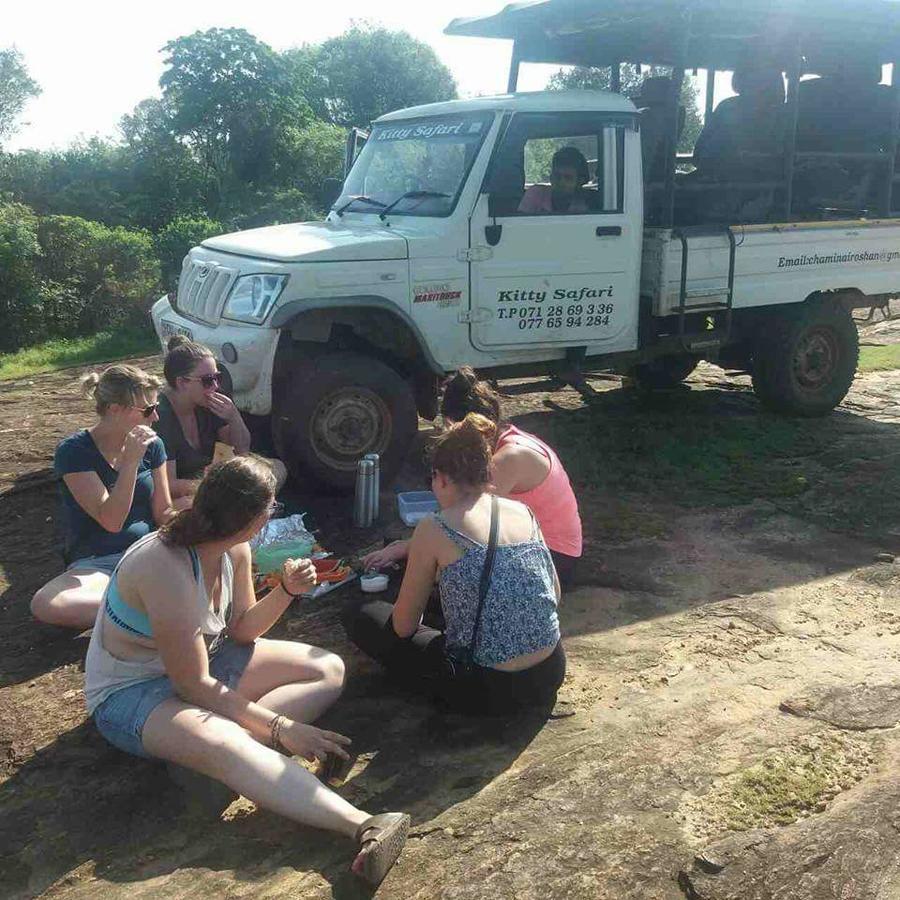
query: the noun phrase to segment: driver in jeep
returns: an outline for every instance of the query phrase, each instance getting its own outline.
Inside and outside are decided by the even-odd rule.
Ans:
[[[592,207],[589,194],[583,186],[589,179],[589,167],[584,155],[575,147],[565,146],[554,153],[551,164],[551,184],[535,184],[527,189],[518,207],[518,212],[527,214],[578,213],[588,213]]]

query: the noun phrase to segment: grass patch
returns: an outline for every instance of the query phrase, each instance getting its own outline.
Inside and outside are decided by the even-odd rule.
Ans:
[[[609,415],[595,409],[585,409],[553,422],[552,443],[562,450],[572,480],[614,496],[630,493],[660,495],[685,506],[734,505],[761,499],[795,498],[808,491],[815,478],[814,458],[830,444],[822,423],[763,415],[734,415],[714,408],[714,403],[700,394],[682,396],[667,409],[636,409]]]
[[[133,330],[113,333],[101,333],[88,337],[69,339],[56,339],[9,354],[0,354],[0,380],[21,378],[66,367],[109,361],[134,356],[147,355],[159,351],[159,346],[154,335],[146,331]]]
[[[771,750],[760,761],[729,776],[717,784],[705,795],[685,797],[678,816],[698,838],[708,839],[728,832],[785,826],[826,810],[830,801],[865,778],[876,760],[872,748],[861,737],[828,732],[803,736],[794,745]]]
[[[900,343],[881,346],[865,346],[860,348],[859,367],[859,372],[870,372],[900,369]]]
[[[580,408],[528,413],[516,418],[519,425],[544,437],[560,454],[586,515],[603,524],[602,533],[607,540],[649,536],[666,528],[648,515],[670,504],[684,508],[728,508],[767,500],[781,510],[836,531],[877,536],[900,530],[895,498],[900,492],[900,427],[874,422],[843,411],[820,419],[794,419],[765,412],[748,393],[691,390],[647,397],[614,390]],[[632,507],[641,514],[628,515]]]
[[[740,831],[776,825],[788,825],[815,812],[823,811],[827,803],[841,792],[848,789],[864,777],[872,762],[871,751],[861,742],[838,734],[819,737],[809,737],[801,741],[798,747],[776,753],[740,774],[721,798],[725,822],[729,829]]]

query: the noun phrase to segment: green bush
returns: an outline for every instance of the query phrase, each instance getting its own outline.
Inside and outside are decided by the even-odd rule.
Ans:
[[[38,271],[45,284],[45,289],[54,299],[53,329],[59,334],[88,334],[101,330],[145,324],[148,311],[160,282],[160,271],[151,236],[144,231],[130,231],[120,226],[113,228],[75,217],[51,216],[41,220],[37,232],[42,253],[38,260]]]
[[[4,203],[0,199],[0,350],[13,350],[38,339],[42,333],[42,301],[39,280],[34,267],[42,252],[37,237],[38,219],[28,207],[17,203]]]
[[[292,186],[301,191],[316,208],[325,208],[325,179],[342,177],[347,136],[343,128],[317,121],[302,127],[289,126],[284,128],[279,135],[276,151],[276,178],[279,183]]]
[[[305,193],[298,189],[291,188],[284,190],[247,191],[239,199],[234,210],[228,218],[229,230],[236,231],[276,224],[280,224],[315,220],[321,218],[321,213],[309,199]]]
[[[181,270],[183,259],[190,249],[198,245],[205,239],[222,233],[226,230],[221,223],[202,216],[180,216],[168,223],[154,238],[155,250],[160,263],[163,288],[169,291],[176,289]]]

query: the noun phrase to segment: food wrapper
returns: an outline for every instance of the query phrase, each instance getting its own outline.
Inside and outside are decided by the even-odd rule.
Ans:
[[[289,517],[269,521],[250,542],[254,564],[260,573],[267,574],[278,571],[287,559],[296,558],[308,558],[312,556],[316,538],[305,528],[303,514],[296,514]]]

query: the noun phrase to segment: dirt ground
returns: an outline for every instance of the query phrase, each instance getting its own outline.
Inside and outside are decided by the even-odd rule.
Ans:
[[[795,492],[757,489],[700,500],[667,475],[651,490],[625,468],[616,488],[577,480],[588,546],[578,585],[560,607],[569,671],[555,719],[490,724],[440,714],[415,697],[402,695],[347,644],[337,620],[340,591],[288,614],[278,631],[337,650],[349,664],[346,695],[323,724],[352,736],[361,758],[343,791],[368,810],[408,809],[415,823],[406,852],[377,894],[384,898],[517,898],[641,898],[892,900],[900,897],[900,603],[900,520],[891,477],[900,457],[900,371],[860,376],[845,405],[830,418],[804,426],[817,443]],[[343,898],[371,896],[348,873],[350,843],[293,825],[239,800],[217,817],[187,804],[162,767],[123,755],[105,744],[85,718],[81,689],[85,639],[31,622],[27,607],[32,591],[61,568],[55,540],[55,487],[47,469],[55,442],[92,418],[75,391],[79,371],[68,371],[0,385],[0,844],[0,897],[190,897]],[[718,369],[703,365],[685,388],[643,405],[615,379],[595,379],[595,401],[545,382],[501,384],[510,410],[530,429],[554,438],[564,461],[574,452],[553,423],[587,416],[600,429],[665,428],[700,409],[716,423],[776,421],[760,417],[746,378],[729,379]],[[326,543],[343,553],[399,531],[387,491],[380,528],[357,535],[349,528],[347,500],[290,496],[292,505],[309,507]],[[894,323],[873,333],[874,343],[897,338]],[[416,487],[422,477],[412,464],[401,484]],[[702,447],[684,466],[702,473]],[[759,469],[737,467],[725,480]],[[785,465],[775,446],[770,465]]]

